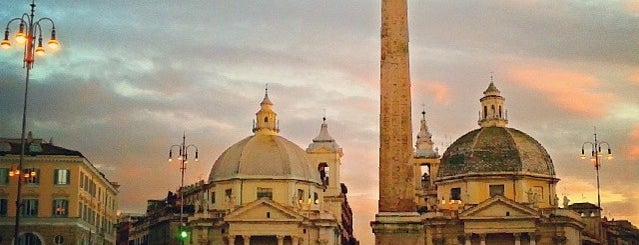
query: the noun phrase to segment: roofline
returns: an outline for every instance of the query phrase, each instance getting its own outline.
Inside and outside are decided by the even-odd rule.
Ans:
[[[488,176],[517,178],[515,177],[529,177],[548,180],[549,179],[553,181],[553,183],[557,183],[560,179],[555,177],[554,175],[548,175],[525,171],[493,171],[491,172],[469,172],[461,174],[454,175],[442,177],[437,177],[435,181],[437,183],[447,182],[451,182],[455,180],[466,179],[484,178]]]

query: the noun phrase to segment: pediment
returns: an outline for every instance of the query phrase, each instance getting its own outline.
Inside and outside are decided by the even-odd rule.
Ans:
[[[239,221],[300,221],[304,219],[304,217],[293,210],[280,204],[267,199],[260,199],[248,204],[245,206],[235,210],[224,217],[224,220],[228,222]]]
[[[518,203],[502,196],[496,196],[460,213],[460,219],[479,219],[502,218],[510,218],[514,219],[519,218],[530,218],[539,217],[538,211],[523,204]]]

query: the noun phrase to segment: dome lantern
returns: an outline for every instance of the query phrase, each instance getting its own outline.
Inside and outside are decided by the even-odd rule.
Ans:
[[[487,89],[483,92],[484,96],[480,99],[481,107],[478,123],[481,127],[505,127],[508,122],[507,115],[507,111],[504,110],[504,106],[505,98],[500,95],[500,92],[494,84],[491,77],[491,81]]]
[[[273,104],[270,100],[268,96],[268,88],[266,88],[264,97],[260,105],[260,110],[256,114],[256,118],[254,122],[253,129],[252,131],[257,134],[278,134],[280,130],[279,129],[279,123],[277,120],[277,114],[273,109]]]

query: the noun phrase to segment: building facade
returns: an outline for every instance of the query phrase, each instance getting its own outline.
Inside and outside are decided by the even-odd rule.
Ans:
[[[179,194],[169,193],[165,199],[149,202],[146,221],[133,224],[134,233],[147,234],[149,244],[195,244],[202,245],[215,244],[238,245],[316,245],[358,244],[353,236],[352,213],[346,197],[347,188],[340,180],[342,150],[329,133],[325,118],[321,125],[319,134],[305,150],[294,143],[279,135],[279,123],[271,101],[266,93],[262,101],[253,126],[253,134],[234,144],[224,151],[212,166],[208,180],[199,182],[179,190],[184,193],[184,212],[187,216],[181,225],[179,215],[180,205]],[[177,239],[182,231],[186,231],[181,241]],[[146,244],[134,241],[130,245]]]
[[[46,142],[41,139],[35,139],[30,132],[26,143],[22,174],[17,173],[20,153],[20,139],[0,138],[0,217],[0,244],[13,244],[16,207],[17,181],[23,181],[21,196],[22,202],[20,225],[21,244],[75,244],[79,245],[90,244],[115,244],[117,216],[118,202],[118,184],[108,180],[105,175],[93,166],[90,161],[79,152],[54,145],[52,141]]]

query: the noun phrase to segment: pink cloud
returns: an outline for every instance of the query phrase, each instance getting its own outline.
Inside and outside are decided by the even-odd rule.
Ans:
[[[605,112],[604,107],[596,106],[591,105],[609,104],[616,98],[611,94],[598,91],[599,81],[593,75],[585,73],[546,66],[535,67],[527,66],[525,67],[511,67],[506,73],[512,81],[520,85],[541,93],[551,101],[558,107],[569,112],[579,115],[601,117]]]
[[[639,70],[636,71],[629,76],[629,80],[634,83],[638,85],[639,85]]]
[[[434,99],[435,102],[440,105],[447,105],[450,101],[450,88],[443,83],[438,81],[413,81],[414,93],[413,97],[418,100],[421,99],[419,95],[427,94]]]
[[[628,145],[628,158],[631,159],[639,159],[639,146],[633,143],[639,141],[639,124],[636,124],[633,129],[630,133],[627,142],[630,142],[626,145]]]
[[[635,0],[626,0],[625,3],[626,10],[630,13],[635,14],[639,14],[639,1]]]

